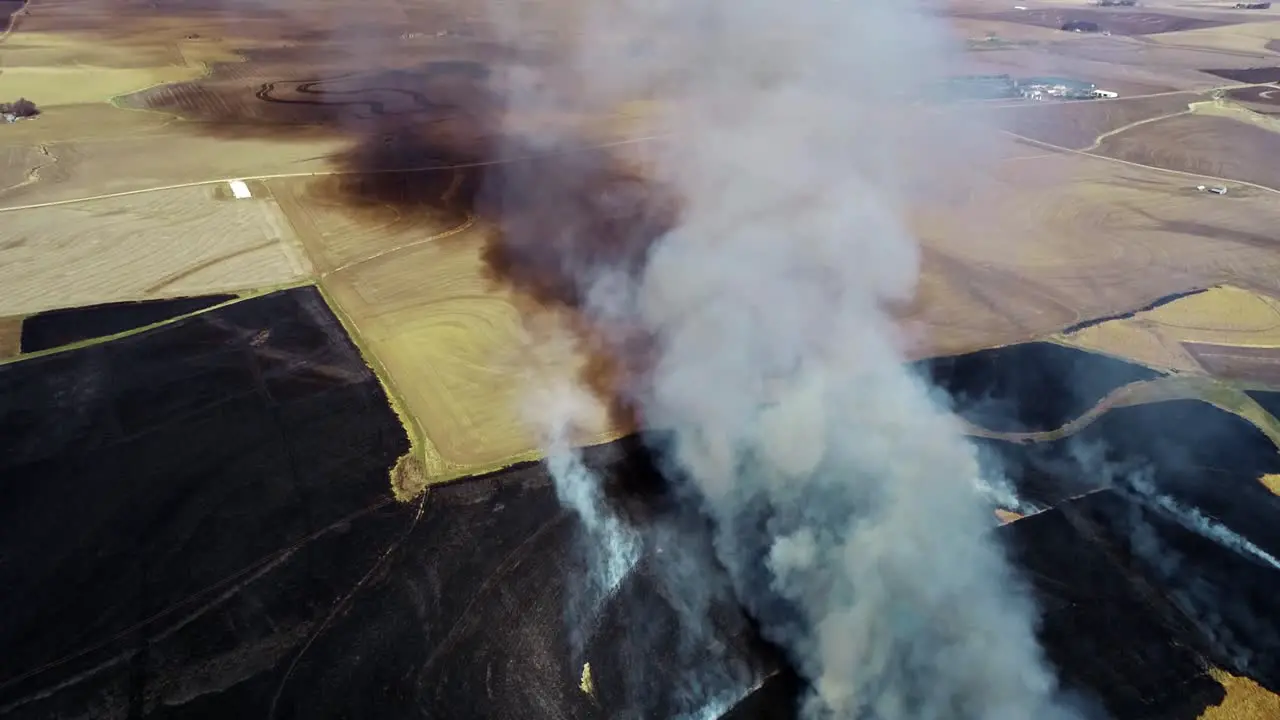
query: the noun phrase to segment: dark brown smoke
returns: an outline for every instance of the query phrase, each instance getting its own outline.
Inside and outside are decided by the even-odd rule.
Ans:
[[[214,65],[203,79],[144,90],[116,100],[122,106],[170,113],[186,120],[183,127],[227,139],[268,138],[282,142],[324,136],[345,138],[346,149],[330,160],[338,174],[317,179],[312,194],[348,210],[356,221],[380,225],[392,218],[418,214],[459,217],[469,214],[490,227],[484,254],[490,281],[517,292],[527,309],[566,311],[588,350],[587,384],[609,399],[642,374],[649,341],[630,327],[608,326],[582,312],[591,280],[613,272],[634,278],[644,265],[650,245],[675,224],[679,207],[673,196],[606,147],[570,107],[547,107],[550,118],[526,118],[509,98],[512,67],[535,67],[541,82],[554,82],[552,50],[509,47],[486,38],[483,27],[444,17],[398,26],[366,21],[328,26],[324,17],[304,13],[276,19],[283,8],[247,0],[235,6],[244,19],[239,30],[288,25],[290,37],[305,41],[274,44],[245,51],[246,61]],[[176,8],[171,18],[149,20],[158,32],[181,26]],[[197,37],[220,29],[192,18]],[[462,182],[454,186],[455,172],[439,172],[445,168],[462,169]],[[540,95],[571,98],[543,87]],[[446,37],[437,37],[435,28],[448,28]]]
[[[352,145],[334,160],[341,174],[335,198],[353,208],[386,208],[398,212],[468,213],[490,227],[483,254],[490,281],[515,292],[534,309],[564,310],[582,341],[588,358],[582,380],[602,398],[609,400],[616,420],[630,424],[634,412],[625,399],[629,385],[643,375],[649,341],[634,328],[601,324],[602,317],[584,314],[592,280],[614,273],[632,279],[642,271],[651,244],[676,224],[678,205],[673,196],[608,149],[594,147],[590,138],[560,129],[554,138],[529,139],[503,131],[502,99],[489,90],[474,89],[451,93],[451,104],[440,103],[433,117],[394,117],[383,115],[351,125]],[[460,168],[464,179],[442,200],[443,182],[448,176],[431,168]],[[474,102],[459,104],[457,98],[468,98]]]

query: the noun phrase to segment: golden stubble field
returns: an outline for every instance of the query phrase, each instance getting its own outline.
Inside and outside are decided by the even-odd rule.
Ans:
[[[1206,371],[1186,348],[1187,343],[1263,349],[1280,350],[1280,299],[1237,287],[1221,286],[1174,300],[1150,310],[1137,313],[1130,317],[1111,320],[1059,336],[1060,341],[1076,347],[1123,356],[1158,369],[1202,373]]]
[[[268,197],[234,200],[218,197],[217,186],[199,186],[0,213],[4,231],[0,246],[0,315],[29,314],[43,310],[125,300],[137,300],[196,295],[285,284],[302,280],[311,273],[310,265],[280,208]]]
[[[577,384],[585,362],[576,338],[565,323],[551,311],[539,311],[492,284],[482,257],[487,227],[477,226],[439,239],[391,250],[326,275],[321,283],[368,350],[381,362],[402,402],[425,436],[424,465],[431,480],[442,480],[497,468],[537,456],[539,425],[550,419],[535,389]],[[602,405],[573,418],[577,426],[576,443],[595,444],[618,438],[627,430],[614,425]]]

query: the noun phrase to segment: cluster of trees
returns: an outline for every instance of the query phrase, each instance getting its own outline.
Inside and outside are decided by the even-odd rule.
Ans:
[[[6,114],[21,118],[32,117],[39,114],[40,112],[35,103],[25,98],[21,98],[16,101],[11,103],[0,103],[0,114]]]

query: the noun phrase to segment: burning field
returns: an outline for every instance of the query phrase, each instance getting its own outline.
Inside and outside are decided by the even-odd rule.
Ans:
[[[1268,711],[1280,687],[1275,476],[1280,475],[1280,375],[1271,369],[1280,286],[1280,202],[1256,171],[1273,132],[1266,123],[1205,115],[1208,98],[1258,107],[1257,59],[1223,51],[1232,22],[1171,9],[990,12],[956,7],[964,37],[999,32],[1036,41],[966,54],[948,15],[906,3],[499,3],[197,2],[158,11],[147,2],[30,1],[0,43],[0,95],[31,96],[41,115],[0,126],[0,280],[0,438],[0,715],[16,718],[586,718],[962,720],[1176,720]],[[946,102],[930,92],[972,65],[1164,91],[1062,104],[1021,99]],[[1211,33],[1219,44],[1188,55],[1127,36]],[[1087,39],[1054,28],[1088,21],[1111,33]],[[1230,183],[1226,196],[1195,190]]]

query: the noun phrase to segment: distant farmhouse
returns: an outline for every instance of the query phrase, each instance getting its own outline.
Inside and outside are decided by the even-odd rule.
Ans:
[[[1006,74],[992,75],[973,75],[953,76],[935,89],[944,99],[957,100],[981,100],[1014,99],[1044,100],[1055,99],[1067,100],[1116,98],[1119,93],[1100,89],[1093,83],[1069,78],[1048,76],[1040,77],[1015,78]]]
[[[1259,10],[1263,10],[1271,8],[1272,2],[1256,2],[1248,3],[1240,2],[1235,4],[1235,9]]]
[[[1102,97],[1114,97],[1115,95],[1106,91],[1099,91],[1095,84],[1068,78],[1054,77],[1032,77],[1019,80],[1016,87],[1024,99],[1042,100],[1051,98],[1058,99],[1086,99]]]

